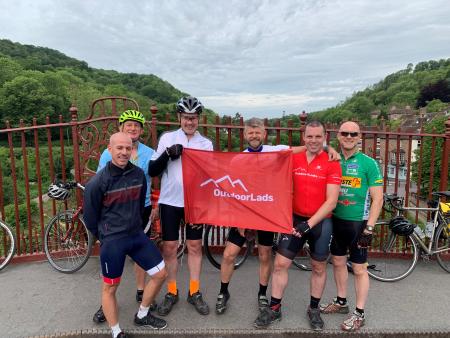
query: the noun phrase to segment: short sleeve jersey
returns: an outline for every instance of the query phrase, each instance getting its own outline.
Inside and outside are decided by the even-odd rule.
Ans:
[[[329,161],[328,154],[322,150],[308,165],[306,152],[297,153],[293,155],[293,174],[294,186],[293,209],[294,213],[301,216],[310,217],[315,214],[326,200],[327,184],[341,185],[341,168],[338,161]]]
[[[163,171],[161,179],[161,189],[159,199],[159,203],[179,207],[184,207],[184,195],[182,171],[182,155],[180,159],[175,161],[169,160],[166,169]],[[180,144],[185,148],[213,151],[213,146],[212,141],[202,135],[197,131],[189,140],[181,128],[179,130],[164,133],[160,138],[156,152],[153,155],[152,160],[158,159],[167,148],[175,144]]]
[[[333,215],[343,220],[358,221],[367,220],[369,215],[370,205],[370,197],[369,188],[375,186],[383,186],[383,180],[382,174],[378,164],[374,159],[360,152],[357,152],[347,159],[341,154],[342,181],[337,206],[333,212]]]
[[[130,162],[142,169],[144,171],[147,184],[147,190],[145,200],[145,208],[151,205],[150,195],[151,193],[151,179],[148,173],[148,169],[149,163],[153,155],[154,151],[153,149],[149,147],[144,144],[139,142],[137,150],[137,159],[130,159]],[[98,166],[97,171],[98,172],[103,168],[104,168],[107,163],[112,160],[110,152],[106,148],[101,155]]]

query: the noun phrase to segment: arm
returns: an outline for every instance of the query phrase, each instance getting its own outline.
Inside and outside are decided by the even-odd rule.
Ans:
[[[306,146],[295,146],[291,147],[291,149],[293,153],[293,154],[300,153],[306,151]]]
[[[331,161],[339,161],[341,158],[340,154],[332,147],[327,147],[323,149],[325,150],[324,151],[328,153],[330,162]],[[306,151],[306,146],[295,146],[291,147],[293,154],[300,153]]]
[[[381,186],[371,186],[373,187],[369,187],[369,190],[371,198],[371,204],[369,212],[369,217],[367,223],[368,226],[374,226],[381,212],[382,207],[383,203],[383,187]]]
[[[166,168],[169,160],[169,155],[165,151],[155,160],[153,160],[149,162],[148,172],[151,177],[159,176]]]
[[[102,194],[98,193],[100,189],[97,185],[95,180],[88,183],[84,192],[83,215],[86,226],[91,233],[98,239],[98,223],[100,219],[100,215],[102,206]]]
[[[328,215],[333,211],[336,206],[339,194],[340,189],[340,185],[332,184],[327,184],[326,195],[326,201],[322,205],[316,212],[308,221],[311,228],[320,222]]]
[[[339,194],[340,189],[340,185],[334,184],[327,184],[326,195],[326,199],[322,206],[318,209],[314,215],[305,222],[300,222],[297,229],[292,227],[292,233],[294,236],[301,237],[305,234],[316,225],[322,221],[327,215],[329,215],[336,206]]]
[[[111,161],[111,155],[108,150],[109,149],[105,149],[101,155],[101,156],[99,160],[97,171],[98,172],[103,168],[106,166],[107,162]]]

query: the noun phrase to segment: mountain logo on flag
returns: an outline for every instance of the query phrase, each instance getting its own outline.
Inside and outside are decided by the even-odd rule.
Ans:
[[[226,175],[222,177],[216,180],[215,180],[211,178],[207,180],[200,184],[200,187],[203,187],[211,183],[213,183],[218,189],[219,187],[219,185],[217,185],[223,181],[229,181],[229,182],[233,188],[237,186],[235,185],[239,185],[245,192],[248,192],[248,190],[240,179],[232,180],[229,175]]]

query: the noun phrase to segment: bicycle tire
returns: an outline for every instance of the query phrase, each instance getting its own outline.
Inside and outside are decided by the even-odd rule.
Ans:
[[[447,250],[436,254],[437,261],[440,266],[446,271],[450,274],[450,224],[443,220],[438,227],[436,231],[434,242],[434,251],[438,251],[446,249]]]
[[[74,221],[75,210],[66,210],[55,215],[45,228],[44,241],[44,247],[47,260],[54,269],[60,272],[69,274],[77,271],[85,265],[91,254],[93,243],[93,236],[87,229],[81,214],[81,212]],[[79,221],[82,225],[76,224],[75,227],[76,231],[75,235],[66,233],[70,228],[73,232],[72,224]],[[70,237],[64,240],[68,236]]]
[[[375,227],[374,236],[371,249],[368,253],[368,272],[369,276],[379,281],[386,282],[395,282],[405,278],[413,271],[417,263],[419,254],[419,250],[417,241],[413,235],[407,236],[400,236],[395,234],[388,229],[387,225],[379,225]]]
[[[179,236],[179,244],[177,250],[177,259],[178,259],[182,258],[186,250],[186,228],[184,224],[182,224],[180,225]]]
[[[10,228],[7,224],[0,220],[0,270],[4,269],[10,262],[14,256],[16,243],[14,234]]]
[[[211,225],[207,225],[204,232],[203,243],[206,256],[212,265],[218,269],[222,268],[221,267],[221,258],[223,257],[221,253],[214,252],[213,248],[214,244],[222,244],[217,241],[222,240],[224,244],[228,237],[228,233],[231,228],[227,227],[219,227]],[[242,266],[250,254],[253,248],[253,243],[250,241],[246,241],[241,251],[241,254],[237,256],[234,266],[235,270]]]
[[[295,266],[301,270],[306,271],[312,271],[312,268],[310,258],[310,251],[308,243],[305,243],[304,247],[302,249],[296,256],[292,261],[293,265]],[[272,247],[272,251],[275,256],[276,253],[278,248],[278,244],[280,236],[280,233],[275,233]]]

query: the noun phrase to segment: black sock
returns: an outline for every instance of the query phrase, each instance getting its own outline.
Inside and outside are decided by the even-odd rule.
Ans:
[[[364,309],[360,309],[356,307],[355,312],[357,312],[357,314],[358,314],[362,317],[364,317]]]
[[[145,290],[141,290],[137,289],[137,294],[139,295],[143,295],[144,291]]]
[[[281,298],[279,299],[272,296],[270,302],[270,308],[275,311],[279,311],[281,307]]]
[[[221,287],[219,293],[222,294],[227,294],[229,293],[228,288],[229,282],[227,283],[221,282]]]
[[[316,298],[312,296],[310,298],[310,308],[315,309],[317,309],[319,305],[320,299],[321,298]]]
[[[268,286],[266,285],[259,284],[259,289],[258,296],[261,295],[266,295],[266,293]]]
[[[338,296],[336,297],[337,301],[338,304],[344,306],[342,305],[346,305],[347,301],[346,298],[343,298]]]

